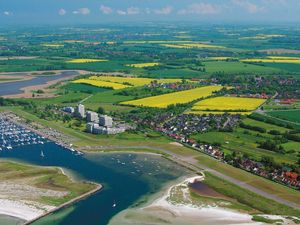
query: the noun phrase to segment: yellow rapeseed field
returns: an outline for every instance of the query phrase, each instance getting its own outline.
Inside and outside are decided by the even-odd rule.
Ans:
[[[64,45],[62,44],[50,44],[44,43],[46,44],[42,44],[42,46],[47,47],[55,47],[53,48],[60,47],[64,47]]]
[[[161,108],[165,108],[173,104],[181,104],[188,103],[197,99],[203,98],[212,95],[214,91],[218,91],[222,89],[222,86],[207,86],[203,87],[197,88],[194,89],[176,92],[150,97],[129,101],[123,102],[120,104],[136,106],[152,107]]]
[[[88,78],[92,80],[97,80],[109,82],[124,84],[129,84],[133,86],[143,86],[150,83],[156,79],[147,78],[143,78],[125,77],[107,76],[92,76]],[[179,79],[158,79],[157,82],[160,83],[167,83],[180,82],[183,80]]]
[[[66,61],[68,63],[84,63],[99,62],[105,62],[109,60],[103,59],[74,59]]]
[[[230,97],[217,97],[215,98],[211,98],[200,101],[194,104],[194,105],[191,110],[198,111],[203,111],[207,110],[212,111],[224,111],[228,110],[235,111],[253,111],[266,101],[265,99],[250,98]]]
[[[189,44],[163,44],[161,45],[165,47],[176,48],[188,49],[195,48],[226,48],[223,46],[211,45],[207,44],[197,43],[193,43]]]
[[[205,115],[209,114],[213,114],[217,115],[227,113],[233,115],[239,114],[240,115],[249,115],[253,112],[249,111],[244,112],[232,111],[228,112],[220,111],[195,111],[191,110],[184,113],[187,114],[193,114],[202,115],[207,114]]]
[[[125,65],[128,66],[136,68],[140,68],[151,67],[160,65],[160,63],[156,62],[151,62],[147,63],[143,63],[129,64]]]
[[[72,82],[74,83],[78,83],[87,84],[99,87],[108,88],[117,89],[121,89],[126,88],[131,86],[124,85],[122,84],[109,82],[96,80],[86,79],[79,79]]]
[[[258,62],[275,63],[292,63],[299,64],[300,62],[300,58],[298,57],[287,57],[275,56],[272,56],[264,58],[260,58],[244,59],[239,61],[246,62]]]

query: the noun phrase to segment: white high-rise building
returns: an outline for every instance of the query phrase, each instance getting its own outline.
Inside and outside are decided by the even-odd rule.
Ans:
[[[76,109],[75,114],[75,116],[77,116],[81,118],[85,118],[85,106],[83,104],[79,104]]]
[[[99,119],[99,122],[100,126],[111,127],[112,127],[113,123],[113,119],[110,117],[106,115],[101,115]]]
[[[96,112],[88,111],[86,113],[87,122],[90,122],[99,123],[99,117],[97,113]]]

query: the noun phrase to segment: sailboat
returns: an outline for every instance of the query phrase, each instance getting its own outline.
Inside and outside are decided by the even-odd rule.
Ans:
[[[41,156],[42,158],[45,157],[45,156],[42,150],[41,151]]]
[[[114,209],[116,207],[116,203],[115,200],[112,206]]]

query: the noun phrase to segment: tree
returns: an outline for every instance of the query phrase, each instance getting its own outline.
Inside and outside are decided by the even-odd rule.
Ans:
[[[105,115],[105,111],[104,108],[100,106],[97,111],[98,113],[103,115],[104,113]]]

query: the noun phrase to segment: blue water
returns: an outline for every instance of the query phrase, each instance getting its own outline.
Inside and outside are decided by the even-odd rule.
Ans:
[[[111,218],[119,212],[133,205],[143,201],[149,194],[157,192],[167,182],[171,181],[187,173],[185,170],[167,160],[157,156],[149,155],[122,153],[124,154],[110,153],[86,154],[83,156],[77,156],[55,144],[51,142],[44,145],[24,146],[0,152],[0,158],[11,158],[43,166],[57,166],[65,168],[72,171],[77,176],[87,180],[100,183],[104,185],[103,190],[79,202],[74,204],[72,210],[68,209],[63,209],[34,223],[36,225],[103,225],[108,223]],[[45,158],[40,157],[41,148],[45,155]],[[117,205],[114,209],[112,206],[115,201]]]
[[[45,84],[50,81],[55,80],[61,78],[63,78],[74,75],[76,75],[79,73],[76,71],[64,71],[60,73],[55,75],[42,75],[36,76],[33,78],[29,80],[19,81],[10,82],[6,83],[0,83],[0,96],[7,95],[11,95],[24,93],[23,92],[21,89],[25,87],[38,85]]]

